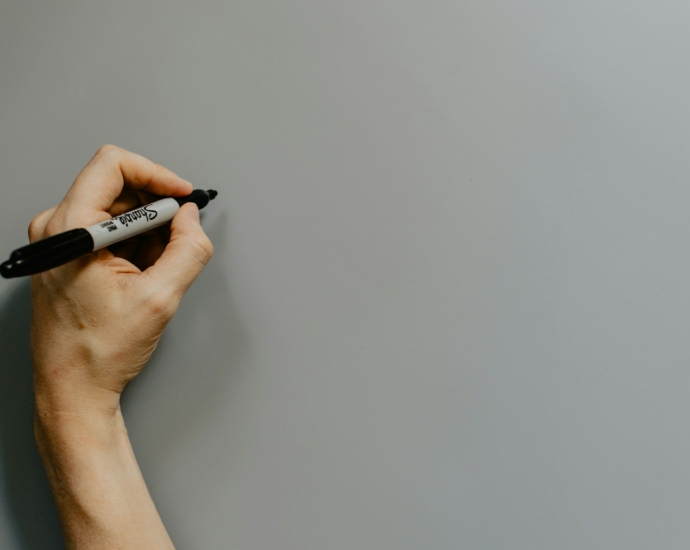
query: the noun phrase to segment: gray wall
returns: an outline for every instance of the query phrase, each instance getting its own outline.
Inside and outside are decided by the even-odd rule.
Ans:
[[[151,364],[125,395],[125,416],[140,464],[171,535],[181,549],[496,549],[687,548],[690,543],[690,427],[688,200],[690,6],[683,2],[425,0],[136,2],[0,0],[0,247],[3,256],[23,241],[32,215],[56,203],[99,145],[112,142],[163,163],[198,185],[221,191],[203,220],[218,252],[183,304]],[[0,285],[0,548],[28,550],[61,548],[53,504],[31,438],[27,283],[7,280]]]

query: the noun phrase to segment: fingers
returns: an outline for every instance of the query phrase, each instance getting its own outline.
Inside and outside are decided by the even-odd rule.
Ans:
[[[164,252],[165,248],[169,241],[170,237],[170,229],[168,225],[155,230],[149,234],[142,236],[142,244],[138,253],[133,262],[142,272],[155,264]]]
[[[63,231],[75,227],[86,226],[108,218],[107,212],[122,193],[125,186],[138,191],[143,191],[163,196],[183,196],[192,192],[192,185],[166,168],[142,156],[111,145],[107,145],[100,148],[96,154],[80,173],[55,213],[56,221],[50,229]]]
[[[169,303],[166,307],[176,308],[177,304],[192,283],[201,272],[213,254],[213,246],[200,225],[199,212],[197,206],[191,202],[182,206],[173,219],[170,228],[170,240],[159,259],[141,275],[146,278],[146,284],[152,285],[151,292],[162,300]]]
[[[160,197],[156,195],[142,191],[136,191],[127,187],[125,187],[122,192],[107,211],[113,217],[135,209],[160,199]]]

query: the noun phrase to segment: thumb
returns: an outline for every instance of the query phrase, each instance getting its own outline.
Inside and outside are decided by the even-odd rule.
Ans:
[[[185,203],[172,219],[170,239],[162,254],[155,264],[144,271],[143,275],[148,276],[158,289],[168,289],[179,300],[201,272],[210,259],[214,252],[213,245],[201,227],[198,207],[193,203]]]

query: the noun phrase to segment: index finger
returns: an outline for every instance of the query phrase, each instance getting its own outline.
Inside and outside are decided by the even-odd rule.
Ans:
[[[70,216],[71,221],[93,220],[96,213],[99,218],[110,208],[125,186],[163,196],[182,196],[192,193],[193,185],[168,169],[142,156],[112,145],[107,145],[100,148],[92,159],[79,174],[56,212],[56,216],[77,206],[80,212]]]

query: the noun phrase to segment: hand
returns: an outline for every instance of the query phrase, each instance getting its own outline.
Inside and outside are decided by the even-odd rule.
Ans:
[[[120,394],[128,382],[138,374],[151,355],[184,294],[211,257],[214,249],[200,226],[198,208],[192,203],[183,205],[167,230],[162,228],[32,277],[33,318],[31,331],[35,394],[34,433],[45,465],[64,532],[66,545],[70,550],[123,548],[155,550],[174,548],[143,480],[131,447],[120,408]],[[192,185],[163,167],[140,156],[112,146],[102,147],[79,175],[61,203],[37,216],[28,228],[31,242],[74,228],[92,225],[163,196],[183,196],[192,192]]]
[[[200,226],[198,208],[193,204],[185,204],[175,216],[169,229],[160,229],[109,249],[104,249],[63,266],[32,277],[33,320],[32,325],[32,348],[37,413],[88,412],[96,409],[118,410],[121,393],[128,382],[139,373],[155,349],[165,327],[176,311],[182,296],[212,256],[213,246]],[[162,196],[183,196],[192,192],[192,185],[167,169],[133,153],[109,145],[101,148],[78,176],[62,202],[37,216],[28,228],[31,242],[74,228],[90,226]]]

